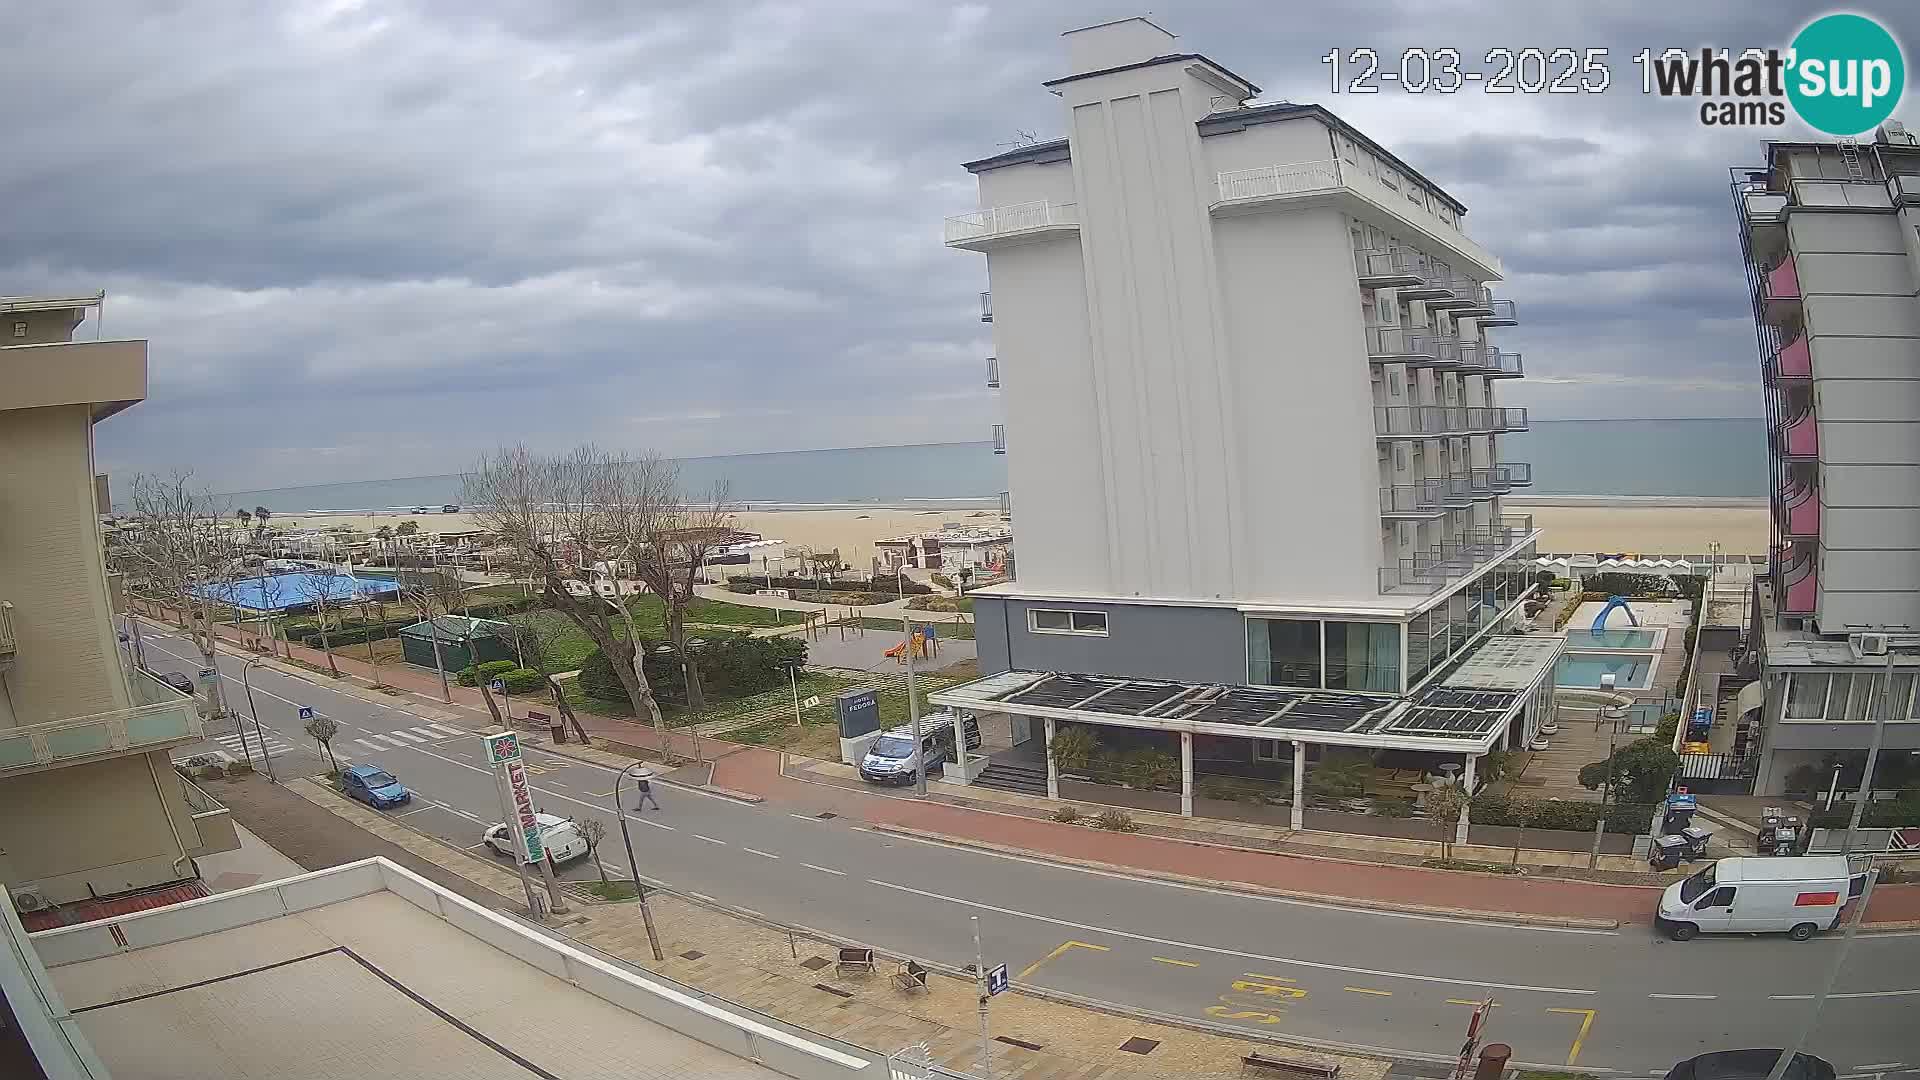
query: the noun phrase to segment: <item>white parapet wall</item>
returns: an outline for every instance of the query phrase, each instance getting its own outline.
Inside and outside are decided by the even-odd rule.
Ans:
[[[377,857],[167,907],[28,935],[41,963],[51,968],[210,934],[384,891],[390,892],[481,941],[632,1014],[799,1080],[878,1075],[885,1071],[885,1059],[839,1042],[792,1031],[771,1018],[709,999],[695,991],[626,970],[475,903],[385,859]]]

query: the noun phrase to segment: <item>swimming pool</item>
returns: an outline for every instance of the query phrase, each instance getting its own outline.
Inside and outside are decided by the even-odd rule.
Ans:
[[[1648,654],[1585,653],[1569,652],[1563,656],[1556,670],[1556,686],[1594,688],[1599,687],[1602,674],[1616,675],[1616,690],[1638,690],[1649,688],[1656,665],[1657,656]]]
[[[1569,629],[1566,635],[1570,648],[1656,650],[1662,635],[1661,631],[1637,629],[1606,629],[1596,634],[1589,629]]]

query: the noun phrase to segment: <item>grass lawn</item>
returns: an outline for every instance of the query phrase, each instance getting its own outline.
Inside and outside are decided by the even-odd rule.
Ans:
[[[800,698],[821,697],[821,706],[803,711],[804,727],[795,727],[791,710],[793,691],[787,685],[731,701],[712,702],[695,714],[674,701],[661,702],[668,725],[676,728],[732,718],[772,708],[776,714],[764,723],[728,734],[729,741],[769,746],[815,756],[837,758],[838,732],[832,701],[833,696],[862,682],[855,677],[823,672],[803,672],[798,684]],[[903,689],[883,689],[876,695],[882,727],[904,726],[910,720],[906,693]],[[631,717],[633,713],[629,701],[592,698],[581,693],[576,681],[568,687],[569,702],[584,710],[610,716]],[[950,672],[921,675],[917,685],[923,717],[935,709],[926,702],[926,694],[974,677],[970,674]]]
[[[976,637],[973,623],[961,622],[941,622],[934,623],[936,637],[947,639],[972,640]],[[833,621],[832,626],[847,626],[860,625],[867,629],[900,631],[902,622],[898,619],[865,617],[857,619],[845,618]],[[925,621],[915,622],[916,626],[926,625]]]

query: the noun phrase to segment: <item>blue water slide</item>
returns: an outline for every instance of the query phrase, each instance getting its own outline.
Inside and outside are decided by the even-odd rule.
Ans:
[[[1596,637],[1604,631],[1606,622],[1611,613],[1617,609],[1624,611],[1633,626],[1638,627],[1637,619],[1624,596],[1615,595],[1610,597],[1594,621],[1590,633]]]

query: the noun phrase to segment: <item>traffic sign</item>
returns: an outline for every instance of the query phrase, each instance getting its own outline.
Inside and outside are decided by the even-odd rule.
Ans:
[[[1009,987],[1008,967],[1004,962],[987,971],[987,993],[990,997],[1006,991]]]
[[[212,678],[217,674],[215,669],[211,668],[201,668],[198,675],[202,678]]]
[[[817,696],[809,696],[803,700],[802,707],[809,709],[819,707],[821,703],[821,699]]]
[[[303,721],[312,719],[314,716],[314,711],[312,707],[306,706],[300,706],[298,712],[298,718]]]
[[[503,680],[495,680],[489,683],[489,689],[496,693],[505,693],[505,684]]]

